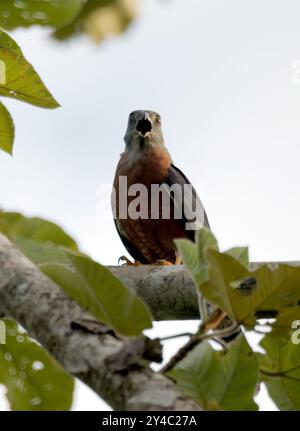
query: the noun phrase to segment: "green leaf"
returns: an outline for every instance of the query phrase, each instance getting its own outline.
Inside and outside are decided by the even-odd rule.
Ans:
[[[238,261],[240,263],[247,268],[248,268],[249,262],[249,258],[248,247],[236,247],[228,250],[224,253],[232,257]]]
[[[218,245],[216,240],[211,231],[205,228],[204,228],[196,232],[195,244],[191,241],[184,239],[179,239],[175,241],[175,243],[183,261],[183,263],[186,267],[190,271],[196,285],[198,286],[208,279],[208,266],[206,260],[206,254],[207,250],[212,249],[218,250]]]
[[[69,23],[74,19],[79,12],[85,0],[53,0],[49,1],[41,0],[1,0],[0,7],[0,26],[7,30],[12,30],[19,27],[29,27],[33,25],[49,26],[57,28]]]
[[[218,244],[216,239],[211,231],[205,228],[204,228],[196,232],[195,243],[189,240],[181,239],[175,241],[177,247],[182,257],[184,265],[189,269],[197,286],[208,280],[208,265],[206,257],[207,250],[218,250]],[[242,264],[247,267],[249,262],[248,251],[248,247],[237,247],[224,252],[233,257]]]
[[[49,244],[53,244],[58,245],[77,251],[78,247],[75,241],[61,228],[57,225],[49,221],[36,217],[29,218],[22,215],[22,214],[14,212],[8,212],[0,211],[0,230],[9,237],[13,242],[21,244],[22,238],[42,242],[46,242]]]
[[[14,124],[12,118],[10,114],[4,105],[0,102],[0,149],[1,149],[9,154],[12,154],[13,143],[14,139]],[[0,77],[0,81],[1,83],[1,79]]]
[[[45,243],[38,241],[21,237],[17,237],[14,242],[21,252],[37,265],[40,266],[46,264],[55,264],[66,265],[67,267],[72,265],[65,252],[66,249],[62,247],[57,247],[50,243]]]
[[[0,31],[0,39],[1,41],[0,46],[3,48],[5,48],[13,50],[17,52],[22,53],[21,50],[18,45],[8,34],[1,30]]]
[[[71,297],[79,304],[83,307],[88,309],[94,316],[121,334],[128,336],[138,336],[143,330],[152,327],[151,317],[146,305],[136,295],[132,290],[122,284],[108,269],[86,257],[67,252],[67,256],[75,267],[70,269],[65,266],[57,264],[46,264],[41,266],[41,269],[61,287]]]
[[[55,108],[59,106],[56,101],[47,89],[38,75],[30,64],[26,60],[17,44],[4,32],[0,29],[0,49],[1,69],[4,70],[0,84],[0,95],[20,100],[40,107],[49,108]]]
[[[199,286],[200,290],[206,299],[216,304],[229,315],[231,319],[250,327],[253,327],[259,319],[276,319],[274,326],[289,328],[291,327],[291,323],[299,317],[300,285],[300,268],[283,264],[271,269],[265,264],[255,271],[249,271],[235,259],[225,253],[220,253],[214,250],[209,250],[206,256],[209,263],[209,281]]]
[[[289,411],[300,411],[300,344],[293,344],[291,340],[276,330],[264,337],[260,344],[266,350],[266,355],[258,355],[260,366],[261,376],[267,387],[269,394],[280,410]]]
[[[76,19],[69,24],[55,31],[54,36],[56,39],[61,40],[67,39],[82,33],[86,34],[93,40],[98,43],[107,37],[113,34],[119,34],[126,30],[137,14],[137,0],[87,0]]]
[[[72,404],[73,397],[74,381],[72,377],[41,347],[35,342],[29,338],[27,334],[20,331],[16,322],[6,319],[2,320],[6,327],[6,344],[0,344],[0,382],[6,386],[7,390],[6,395],[12,410],[21,410],[25,411],[36,410],[69,410]]]
[[[253,400],[258,378],[258,364],[254,354],[243,335],[239,335],[228,347],[228,352],[220,351],[215,351],[207,341],[201,342],[180,362],[167,374],[175,380],[181,390],[187,395],[191,397],[202,406],[205,410],[257,410],[257,406]]]

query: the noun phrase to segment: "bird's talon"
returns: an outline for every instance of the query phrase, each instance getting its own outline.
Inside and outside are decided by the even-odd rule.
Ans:
[[[121,256],[118,260],[118,265],[120,266],[140,266],[141,264],[141,263],[137,261],[133,262],[129,260],[126,256],[122,255],[124,256]],[[124,262],[121,265],[120,264],[120,262]]]
[[[124,256],[119,257],[118,261],[118,265],[121,266],[131,265],[133,264],[127,257],[123,255]]]
[[[175,264],[173,263],[163,259],[160,259],[156,261],[155,264],[157,266],[172,266]]]

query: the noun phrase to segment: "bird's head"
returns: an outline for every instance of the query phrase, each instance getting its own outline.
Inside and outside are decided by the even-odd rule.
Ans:
[[[156,147],[164,147],[164,141],[161,126],[161,119],[159,114],[153,111],[138,110],[132,112],[129,116],[127,130],[124,138],[126,145],[126,149],[129,151],[137,151],[142,152],[142,151]]]

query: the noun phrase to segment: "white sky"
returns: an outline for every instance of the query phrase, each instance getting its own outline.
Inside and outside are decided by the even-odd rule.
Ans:
[[[139,18],[125,35],[112,39],[97,47],[84,38],[65,44],[59,44],[49,39],[45,30],[33,29],[13,33],[29,61],[33,64],[62,106],[59,110],[48,111],[10,100],[4,100],[14,117],[16,128],[14,158],[0,154],[1,205],[6,209],[21,211],[28,215],[38,215],[55,221],[66,228],[78,241],[82,249],[104,264],[115,264],[124,250],[114,228],[110,211],[99,211],[99,198],[96,193],[99,186],[111,183],[118,158],[123,149],[123,140],[128,114],[133,109],[152,108],[162,114],[165,139],[174,161],[196,185],[209,217],[210,223],[223,248],[239,245],[250,245],[251,260],[299,260],[300,227],[299,183],[300,135],[300,49],[300,3],[296,0],[255,0],[244,2],[237,0],[168,0],[144,0]],[[81,388],[76,399],[76,409],[98,408],[99,403]],[[174,331],[174,324],[163,323],[154,332]],[[181,323],[178,327],[188,329],[190,325]],[[271,408],[265,400],[262,407]],[[179,346],[173,343],[169,351]]]

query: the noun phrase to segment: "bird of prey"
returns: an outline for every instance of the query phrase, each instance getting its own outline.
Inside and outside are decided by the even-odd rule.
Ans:
[[[186,238],[194,241],[196,230],[203,227],[209,229],[209,222],[203,206],[195,190],[187,178],[173,163],[164,142],[160,114],[149,110],[140,110],[132,112],[129,116],[128,125],[124,140],[126,145],[116,169],[112,198],[112,203],[116,228],[125,247],[137,264],[177,264],[181,263],[180,257],[177,253],[174,239],[181,238]],[[159,197],[153,198],[155,187],[159,187]],[[165,196],[169,197],[169,207],[164,214],[164,206],[168,200]],[[130,263],[127,259],[123,259]]]

